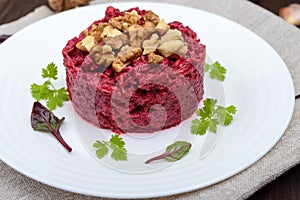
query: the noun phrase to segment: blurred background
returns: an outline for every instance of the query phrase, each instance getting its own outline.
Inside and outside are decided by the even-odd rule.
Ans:
[[[69,0],[21,0],[23,1],[17,0],[0,0],[0,24],[3,24],[14,20],[20,18],[18,17],[23,16],[32,11],[37,7],[43,5],[48,5],[49,7],[49,1],[51,5],[52,3],[52,8],[54,8],[58,1],[59,2],[66,2]],[[250,0],[250,1],[263,7],[277,15],[279,15],[279,12],[280,8],[283,8],[288,6],[289,4],[296,3],[300,4],[300,0]],[[80,4],[84,4],[90,0],[72,0],[72,2],[77,2]],[[287,10],[285,13],[289,12]]]

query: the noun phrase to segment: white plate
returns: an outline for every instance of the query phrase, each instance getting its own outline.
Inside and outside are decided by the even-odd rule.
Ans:
[[[53,61],[59,65],[60,78],[58,84],[63,86],[64,80],[61,50],[65,45],[67,40],[73,37],[95,20],[103,17],[107,4],[82,8],[62,13],[38,22],[17,33],[0,46],[0,56],[1,70],[0,79],[1,87],[0,110],[0,156],[3,161],[18,171],[36,180],[55,187],[79,193],[107,197],[129,198],[154,197],[175,194],[189,191],[207,186],[225,179],[243,170],[259,159],[273,147],[283,134],[291,118],[294,106],[294,90],[291,77],[286,66],[280,57],[266,42],[250,31],[231,21],[207,12],[187,7],[155,3],[132,3],[124,3],[110,4],[122,9],[138,6],[144,9],[152,9],[168,22],[178,20],[183,22],[197,32],[202,42],[207,45],[207,51],[213,60],[218,60],[227,67],[228,71],[224,87],[227,103],[236,105],[238,112],[233,123],[229,127],[222,129],[222,136],[212,153],[203,160],[199,160],[199,149],[193,148],[185,158],[163,169],[150,173],[137,174],[125,173],[106,167],[100,164],[87,153],[81,144],[75,129],[71,105],[67,103],[63,108],[55,111],[58,117],[66,116],[66,120],[61,129],[62,136],[73,148],[73,153],[67,153],[50,134],[43,134],[32,130],[30,126],[30,114],[33,101],[30,92],[30,84],[34,82],[40,82],[41,68]]]

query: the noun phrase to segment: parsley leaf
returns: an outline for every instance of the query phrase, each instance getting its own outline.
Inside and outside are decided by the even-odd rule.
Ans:
[[[236,108],[232,105],[226,108],[221,106],[219,106],[217,108],[216,113],[220,120],[220,123],[225,126],[227,126],[232,122],[233,118],[233,116],[232,115],[236,113]]]
[[[51,78],[55,80],[57,80],[57,76],[58,72],[57,67],[53,62],[49,64],[48,63],[47,67],[42,69],[42,77],[45,78]]]
[[[119,135],[113,135],[110,140],[111,147],[113,151],[111,155],[112,158],[117,161],[120,160],[127,160],[127,151],[125,147],[125,143],[122,138],[119,137]]]
[[[57,67],[53,62],[49,64],[48,63],[47,67],[42,69],[42,78],[47,79],[43,84],[39,85],[35,83],[31,84],[31,89],[32,97],[38,101],[43,100],[47,101],[46,102],[47,107],[51,110],[54,110],[58,105],[58,107],[62,107],[64,101],[68,101],[69,99],[66,88],[64,87],[59,88],[61,89],[56,89],[52,83],[51,84],[51,79],[53,80],[57,80],[57,76],[58,72]]]
[[[207,121],[203,120],[196,119],[192,121],[192,124],[191,131],[193,134],[204,135],[206,132],[209,126],[209,121],[205,120]]]
[[[204,67],[204,71],[209,73],[211,78],[214,79],[216,79],[220,81],[224,81],[225,79],[226,71],[227,71],[225,67],[223,66],[218,62],[218,61],[210,65],[206,63],[205,63]]]
[[[227,107],[224,107],[217,105],[217,101],[216,99],[208,98],[203,101],[204,107],[196,111],[196,115],[200,117],[201,118],[195,119],[192,121],[191,132],[193,134],[200,135],[204,135],[208,130],[211,132],[216,133],[217,131],[217,127],[218,125],[227,126],[233,121],[233,116],[236,112],[237,111],[235,106],[231,105]]]
[[[109,142],[97,140],[93,145],[93,147],[97,149],[96,152],[97,157],[100,159],[101,159],[108,154],[110,148],[112,151],[111,156],[114,160],[118,161],[123,160],[127,160],[127,151],[125,147],[125,143],[121,137],[119,137],[119,135],[115,134],[117,135],[112,135],[110,140],[109,141]]]
[[[97,148],[96,154],[99,159],[103,158],[104,156],[108,154],[109,149],[108,148],[104,143],[99,141],[98,139],[93,145],[94,148]]]
[[[45,81],[42,85],[37,85],[39,84],[33,83],[31,86],[31,91],[33,98],[37,100],[38,101],[43,100],[47,100],[49,97],[50,92],[48,91],[50,90],[49,87],[50,83],[49,81]]]

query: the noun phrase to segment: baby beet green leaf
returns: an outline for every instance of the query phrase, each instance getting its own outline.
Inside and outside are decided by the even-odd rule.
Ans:
[[[36,101],[33,105],[31,116],[31,125],[34,130],[46,132],[51,132],[60,143],[70,152],[72,151],[72,148],[68,146],[68,145],[63,139],[60,134],[59,129],[62,124],[64,120],[64,116],[61,120],[57,117],[49,110],[40,103]]]
[[[225,79],[226,71],[227,71],[225,67],[223,66],[218,62],[218,61],[210,65],[206,63],[205,63],[204,67],[204,71],[209,73],[211,78],[214,79],[216,79],[220,81],[224,81]]]
[[[185,156],[190,150],[191,149],[191,145],[189,142],[183,141],[176,141],[176,142],[168,146],[163,154],[160,155],[152,158],[146,161],[145,163],[147,164],[152,162],[158,160],[164,159],[169,162],[174,162],[179,160]]]
[[[232,105],[227,107],[224,107],[217,105],[217,101],[216,99],[208,98],[203,101],[203,108],[200,109],[196,111],[196,115],[201,117],[192,121],[191,132],[193,134],[200,135],[204,135],[208,130],[211,132],[216,133],[217,131],[217,127],[218,125],[227,126],[232,122],[233,118],[233,116],[236,112],[236,107]]]
[[[127,151],[125,147],[125,143],[122,138],[118,137],[120,136],[116,134],[117,135],[112,135],[110,140],[109,142],[97,140],[93,145],[93,147],[97,149],[96,152],[97,157],[100,159],[101,159],[108,154],[110,148],[112,151],[111,157],[115,160],[117,161],[126,160],[127,160]]]
[[[48,63],[47,67],[42,69],[42,77],[46,79],[47,79],[43,84],[39,85],[35,83],[31,84],[31,89],[32,97],[38,101],[42,100],[46,100],[46,105],[50,110],[54,110],[57,106],[62,107],[64,101],[68,101],[69,99],[66,88],[64,87],[59,88],[61,89],[56,89],[52,83],[51,84],[51,79],[56,81],[58,70],[57,72],[57,67],[53,62],[49,64]]]

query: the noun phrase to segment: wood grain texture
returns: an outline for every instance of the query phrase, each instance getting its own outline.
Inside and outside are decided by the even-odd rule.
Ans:
[[[255,3],[256,3],[265,8],[276,14],[278,14],[279,10],[279,8],[287,6],[292,3],[300,3],[300,0],[250,0]]]
[[[258,191],[247,200],[300,200],[300,165],[296,166],[285,173]]]
[[[12,35],[0,35],[0,43],[4,42],[4,41],[10,37]]]
[[[42,5],[48,5],[47,0],[0,0],[0,25],[17,19],[20,17],[25,15],[32,11],[37,7],[41,6]]]
[[[288,171],[281,176],[264,187],[250,197],[249,200],[300,200],[300,165],[298,165]],[[41,5],[48,5],[47,0],[0,0],[0,24],[6,23],[12,21],[21,17],[32,11],[37,7]],[[296,2],[300,3],[300,0],[250,0],[253,2],[277,14],[280,7],[286,6],[291,3]],[[298,98],[297,101],[300,101]]]

